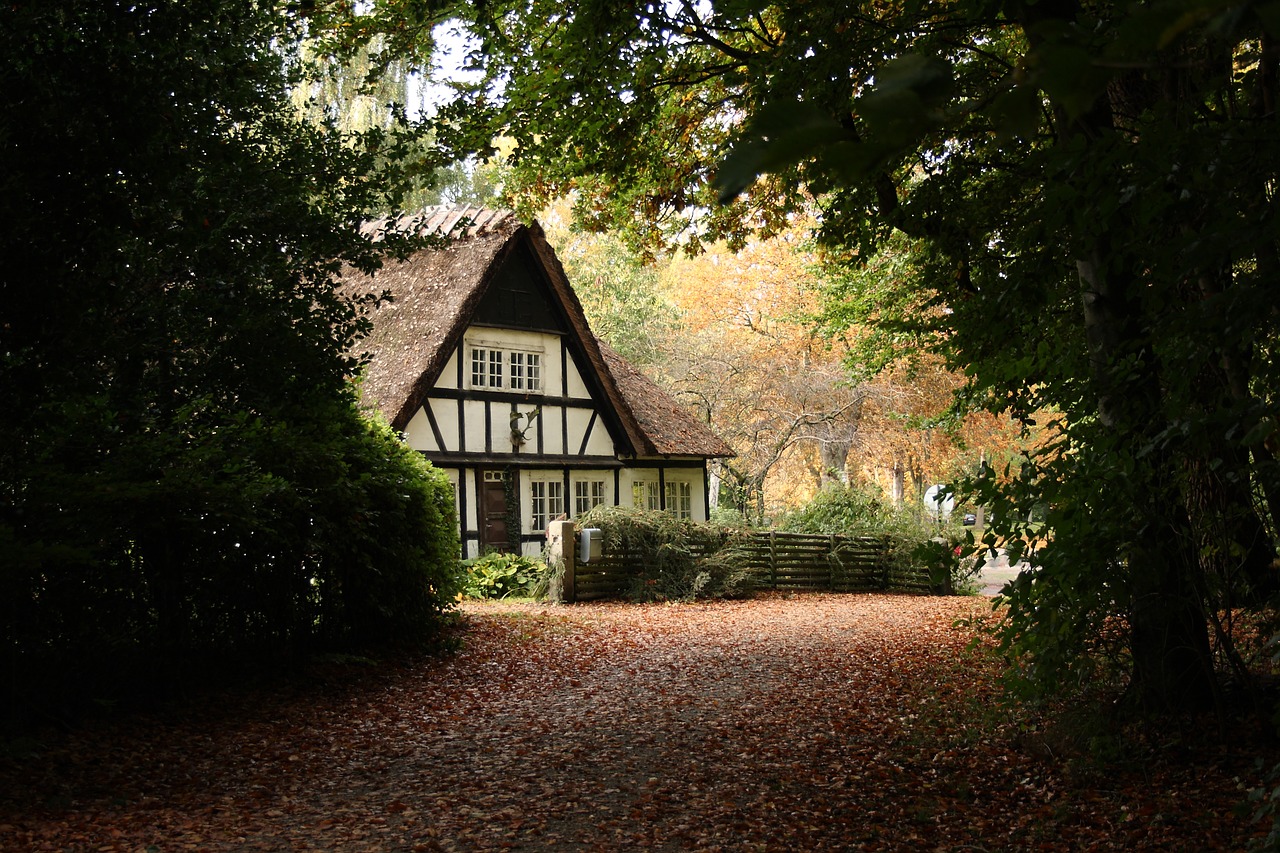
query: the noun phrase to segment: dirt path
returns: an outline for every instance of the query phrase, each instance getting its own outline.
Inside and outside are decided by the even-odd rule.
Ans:
[[[1252,771],[1249,751],[1184,745],[1175,765],[1164,751],[1132,756],[1119,771],[1093,772],[1084,761],[1047,760],[1047,741],[1032,749],[994,706],[990,667],[965,649],[970,634],[953,624],[990,606],[984,599],[822,595],[688,606],[467,605],[471,628],[460,654],[406,668],[344,668],[323,685],[253,696],[223,697],[214,705],[125,720],[50,738],[0,762],[0,850],[788,850],[1063,850],[1090,849],[1233,850],[1243,847],[1246,829],[1229,814],[1241,796],[1232,777]]]

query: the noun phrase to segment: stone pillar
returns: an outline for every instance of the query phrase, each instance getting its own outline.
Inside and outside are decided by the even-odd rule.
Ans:
[[[569,520],[557,520],[548,525],[547,556],[548,564],[552,571],[552,575],[547,597],[554,603],[573,603],[576,599],[575,588],[576,554],[577,543],[574,522]]]

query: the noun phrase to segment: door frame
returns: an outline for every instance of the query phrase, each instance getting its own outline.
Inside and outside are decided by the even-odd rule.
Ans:
[[[478,549],[481,554],[487,551],[498,551],[506,553],[519,552],[515,544],[520,541],[519,519],[518,508],[511,505],[513,499],[518,502],[518,472],[508,469],[478,469],[477,476],[477,517]],[[502,528],[505,534],[504,538],[490,537],[490,506],[488,498],[491,493],[500,493],[502,497]],[[518,525],[514,537],[511,527],[513,521]]]

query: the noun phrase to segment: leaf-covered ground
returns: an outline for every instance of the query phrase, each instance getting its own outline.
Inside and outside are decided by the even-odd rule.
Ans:
[[[0,850],[266,850],[1242,850],[1255,828],[1232,813],[1243,797],[1239,783],[1255,784],[1260,739],[1236,736],[1225,746],[1209,725],[1158,729],[1124,746],[1105,738],[1039,732],[995,705],[991,666],[966,647],[971,634],[955,620],[987,611],[985,599],[816,595],[679,606],[470,604],[461,652],[399,667],[347,664],[318,670],[311,681],[268,692],[233,692],[148,715],[131,714],[13,744],[0,760]]]

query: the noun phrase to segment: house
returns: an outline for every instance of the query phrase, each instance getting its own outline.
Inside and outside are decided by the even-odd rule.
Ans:
[[[353,290],[391,293],[392,300],[371,311],[372,333],[359,344],[370,358],[363,381],[363,401],[377,407],[410,446],[448,474],[454,483],[464,557],[495,549],[540,554],[548,523],[563,514],[573,518],[600,504],[647,507],[701,522],[709,516],[708,459],[733,455],[721,439],[592,333],[564,271],[539,224],[522,224],[511,211],[473,208],[434,208],[412,218],[410,227],[450,239],[445,247],[420,250],[402,262],[390,262],[372,278],[348,278]]]

